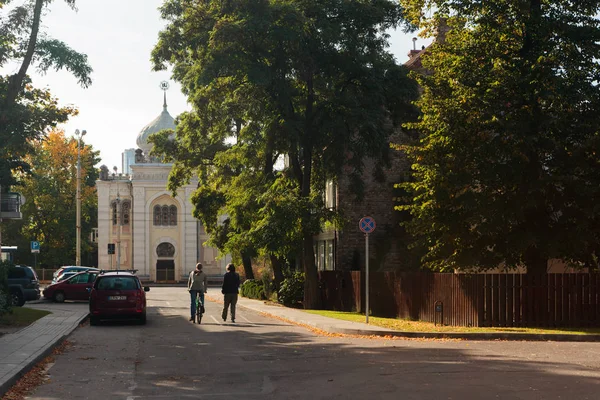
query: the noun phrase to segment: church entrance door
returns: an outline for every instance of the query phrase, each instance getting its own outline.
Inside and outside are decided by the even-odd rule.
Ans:
[[[175,267],[174,260],[157,260],[156,269],[156,282],[175,282]]]

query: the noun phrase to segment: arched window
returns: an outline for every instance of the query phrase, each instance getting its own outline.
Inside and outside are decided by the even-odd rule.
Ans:
[[[122,225],[129,225],[130,223],[131,202],[129,201],[123,201],[121,211],[122,220],[121,218]]]
[[[167,257],[171,258],[174,256],[175,250],[174,246],[171,243],[165,242],[158,244],[156,251],[158,257]]]
[[[169,214],[170,216],[169,225],[174,226],[178,225],[177,224],[177,208],[175,205],[171,205],[169,208]]]
[[[112,225],[117,225],[117,205],[116,201],[113,201],[111,204],[111,215]]]
[[[177,226],[177,206],[173,205],[156,205],[153,209],[153,220],[155,226]]]
[[[153,207],[153,223],[156,227],[157,226],[161,225],[161,206],[157,205]]]
[[[161,215],[162,213],[161,220],[161,225],[166,226],[170,225],[169,224],[169,208],[167,205],[163,205],[161,209],[162,210]]]

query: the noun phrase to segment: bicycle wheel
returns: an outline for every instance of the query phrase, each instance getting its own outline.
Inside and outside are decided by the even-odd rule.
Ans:
[[[202,304],[198,296],[196,300],[196,318],[195,323],[196,323],[200,324],[202,319]]]

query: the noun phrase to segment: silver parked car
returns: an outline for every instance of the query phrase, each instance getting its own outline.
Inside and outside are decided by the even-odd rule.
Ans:
[[[94,267],[74,266],[64,266],[55,271],[53,275],[52,284],[59,282],[72,276],[77,273],[87,271],[100,271],[99,269]]]

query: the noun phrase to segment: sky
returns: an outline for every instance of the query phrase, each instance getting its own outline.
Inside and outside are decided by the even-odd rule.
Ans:
[[[55,0],[42,20],[43,29],[49,36],[63,41],[72,48],[88,55],[88,61],[93,69],[91,86],[86,89],[79,86],[76,79],[66,71],[50,71],[42,76],[33,69],[28,70],[36,87],[48,87],[61,105],[75,105],[79,111],[78,115],[59,127],[65,130],[67,136],[72,136],[76,129],[88,131],[83,141],[100,151],[101,164],[107,165],[111,171],[114,165],[121,171],[121,154],[124,149],[136,147],[136,137],[143,127],[159,115],[162,110],[163,93],[159,86],[161,81],[168,81],[170,85],[167,95],[168,110],[173,117],[191,108],[183,95],[179,84],[171,80],[169,71],[152,72],[150,54],[165,23],[160,17],[158,10],[163,0],[77,0],[77,11],[70,9],[63,0]],[[408,60],[407,54],[413,47],[414,33],[406,34],[399,30],[390,32],[390,52],[402,63]],[[426,44],[424,39],[418,38],[417,49]]]

